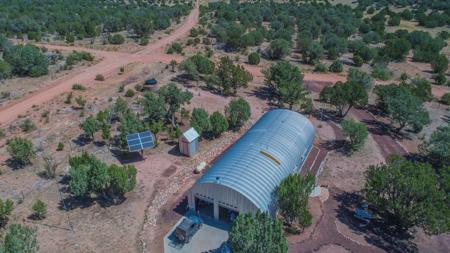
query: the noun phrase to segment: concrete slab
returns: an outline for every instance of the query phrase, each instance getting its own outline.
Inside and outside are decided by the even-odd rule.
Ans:
[[[164,238],[164,253],[200,253],[215,252],[220,246],[224,242],[228,240],[228,232],[230,228],[230,224],[225,223],[208,218],[202,217],[204,223],[202,226],[192,238],[188,244],[180,245],[176,245],[173,239],[174,237],[174,231],[178,224],[186,217],[182,217],[174,226]]]

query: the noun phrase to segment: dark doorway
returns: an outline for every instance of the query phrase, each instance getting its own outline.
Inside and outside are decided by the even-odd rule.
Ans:
[[[214,204],[211,202],[195,197],[195,208],[200,215],[211,217],[214,217]]]
[[[219,205],[219,220],[224,221],[230,223],[232,223],[237,216],[238,216],[239,212],[236,211]]]

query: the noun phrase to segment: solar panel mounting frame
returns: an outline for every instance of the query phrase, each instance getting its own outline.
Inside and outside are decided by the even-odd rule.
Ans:
[[[143,132],[135,133],[127,135],[127,140],[128,148],[129,152],[135,152],[154,147],[154,141],[153,134],[149,131],[145,131]]]

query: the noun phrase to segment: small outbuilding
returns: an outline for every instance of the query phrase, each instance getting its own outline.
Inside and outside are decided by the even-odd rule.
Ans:
[[[226,221],[232,221],[240,213],[254,213],[259,210],[275,215],[277,211],[277,207],[275,195],[275,190],[281,181],[290,174],[300,172],[305,161],[312,147],[315,134],[314,126],[305,116],[293,111],[282,109],[277,109],[266,113],[233,145],[219,158],[216,162],[196,183],[188,194],[188,204],[190,208],[203,215]]]
[[[196,130],[192,127],[185,131],[179,138],[179,149],[181,153],[190,157],[193,157],[198,151],[198,144],[200,136]]]

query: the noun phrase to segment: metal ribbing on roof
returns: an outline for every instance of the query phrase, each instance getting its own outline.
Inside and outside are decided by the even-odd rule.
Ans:
[[[306,159],[306,155],[312,147],[315,133],[314,127],[310,121],[304,116],[296,112],[284,109],[277,109],[266,113],[234,144],[229,148],[207,173],[202,176],[197,182],[197,186],[201,186],[201,184],[219,184],[230,188],[242,194],[261,210],[270,212],[274,204],[274,191],[281,181],[283,179],[300,167]],[[268,156],[260,153],[265,152],[280,162],[278,164]]]

